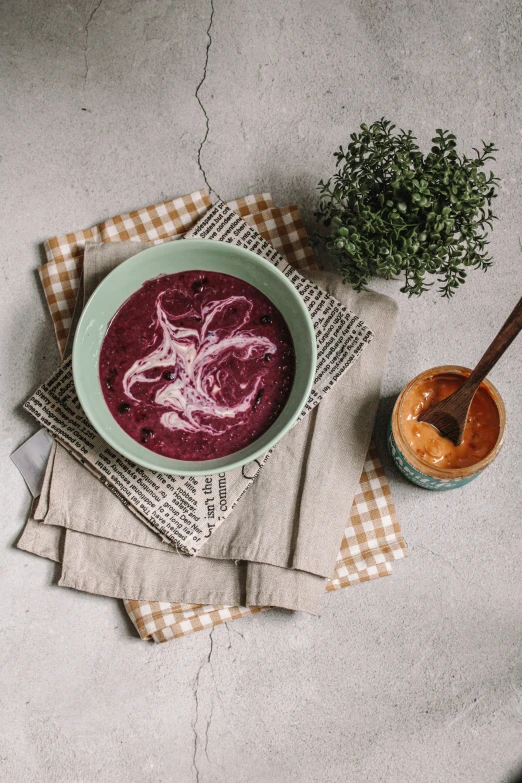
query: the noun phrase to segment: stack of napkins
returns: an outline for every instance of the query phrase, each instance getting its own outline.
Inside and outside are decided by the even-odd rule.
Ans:
[[[123,599],[141,637],[163,641],[273,606],[317,613],[326,591],[389,573],[390,560],[405,556],[405,548],[382,469],[375,454],[367,455],[379,394],[380,382],[397,309],[390,299],[373,293],[355,294],[335,277],[313,270],[314,258],[296,207],[276,209],[266,194],[212,207],[206,193],[200,192],[116,218],[86,231],[46,242],[47,261],[41,273],[61,352],[65,350],[74,315],[96,285],[116,265],[142,249],[142,242],[161,243],[186,234],[242,244],[276,263],[306,296],[314,318],[320,359],[313,394],[302,419],[278,445],[257,464],[216,478],[215,496],[224,498],[219,519],[207,520],[201,512],[194,530],[185,529],[181,538],[175,534],[180,527],[162,513],[161,503],[148,514],[117,487],[122,477],[136,471],[98,439],[77,404],[67,363],[28,401],[27,408],[57,437],[48,463],[41,494],[18,546],[62,563],[61,585]],[[171,482],[170,509],[185,497],[182,478]],[[155,474],[141,470],[139,485],[143,490],[155,484]]]

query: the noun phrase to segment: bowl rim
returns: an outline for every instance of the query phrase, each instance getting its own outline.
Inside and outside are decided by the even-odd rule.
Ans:
[[[116,452],[139,466],[167,475],[182,476],[201,476],[228,472],[244,465],[258,461],[259,457],[271,450],[292,427],[302,412],[310,395],[316,371],[317,355],[316,335],[310,313],[298,291],[293,284],[277,266],[263,257],[239,245],[200,238],[187,238],[146,248],[130,257],[109,272],[92,293],[84,307],[77,324],[72,347],[72,374],[77,395],[83,411],[98,435]],[[184,242],[190,242],[209,249],[217,244],[226,245],[229,252],[243,255],[249,262],[269,270],[288,291],[304,317],[307,328],[311,358],[307,382],[301,395],[295,406],[295,411],[283,427],[261,446],[252,450],[255,441],[242,449],[219,459],[188,462],[166,457],[143,447],[149,453],[142,458],[123,446],[104,427],[96,413],[96,404],[92,401],[81,380],[81,371],[82,354],[80,345],[96,307],[102,289],[124,273],[125,265],[136,264],[136,257],[153,253],[167,245],[181,249]],[[94,358],[97,367],[103,337]],[[172,463],[170,467],[156,462],[155,458]],[[285,410],[286,405],[267,431],[274,426]],[[116,309],[107,322],[106,330],[122,303]],[[211,464],[228,460],[225,466]],[[156,274],[144,280],[152,279],[160,275]],[[140,288],[137,287],[124,302]],[[116,426],[123,430],[111,415]],[[176,272],[168,272],[164,274],[176,274]],[[269,298],[269,293],[262,291]]]

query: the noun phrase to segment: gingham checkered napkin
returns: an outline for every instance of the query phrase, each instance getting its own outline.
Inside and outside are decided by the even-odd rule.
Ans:
[[[81,273],[85,241],[152,241],[157,244],[178,238],[195,225],[212,203],[204,190],[183,197],[112,218],[93,228],[50,239],[45,244],[47,261],[40,269],[40,276],[53,321],[59,348],[63,355],[72,319]],[[327,592],[391,573],[391,561],[405,557],[406,550],[389,488],[380,462],[372,446],[368,455],[360,482],[360,491],[354,499],[349,519],[332,578],[327,583]],[[125,606],[141,637],[161,642],[265,610],[270,607],[251,607],[207,606],[140,601],[125,601]],[[297,268],[316,267],[315,257],[308,243],[306,231],[300,219],[297,207],[275,208],[269,194],[248,196],[229,203],[229,207],[239,214]]]

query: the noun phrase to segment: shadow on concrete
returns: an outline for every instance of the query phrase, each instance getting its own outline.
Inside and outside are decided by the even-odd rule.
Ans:
[[[395,482],[410,485],[410,483],[397,468],[388,450],[387,439],[387,431],[389,422],[395,402],[398,396],[399,393],[386,397],[380,399],[372,439],[376,446],[380,458],[387,475],[392,477]]]
[[[501,783],[522,783],[522,763],[518,768],[514,770],[506,777],[502,778]]]
[[[117,599],[111,599],[116,601],[118,607],[118,611],[122,619],[129,636],[138,641],[142,641],[140,636],[125,607],[123,600]]]

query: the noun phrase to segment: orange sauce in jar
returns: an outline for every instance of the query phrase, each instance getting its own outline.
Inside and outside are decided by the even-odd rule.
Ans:
[[[418,417],[423,411],[432,407],[462,386],[467,378],[461,376],[445,374],[425,378],[411,388],[403,402],[401,420],[401,426],[406,441],[421,459],[430,464],[443,468],[464,468],[480,462],[493,450],[498,440],[500,429],[500,420],[498,407],[484,386],[479,387],[473,399],[468,415],[462,443],[456,447],[449,439],[442,437],[434,427],[426,423],[418,421]]]

